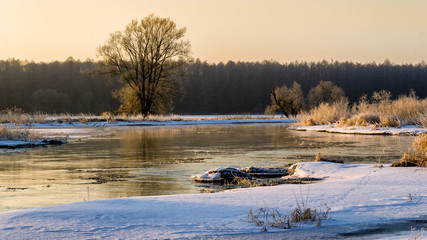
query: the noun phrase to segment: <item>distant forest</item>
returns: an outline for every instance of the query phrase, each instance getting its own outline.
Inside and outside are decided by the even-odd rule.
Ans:
[[[417,95],[423,98],[427,97],[427,65],[423,62],[416,65],[408,64],[396,65],[386,61],[380,64],[375,63],[363,64],[348,62],[295,62],[287,64],[281,64],[275,61],[253,62],[232,62],[212,64],[196,60],[184,66],[182,70],[185,74],[181,77],[182,93],[175,101],[173,113],[180,114],[230,114],[263,113],[266,106],[270,104],[270,93],[273,88],[285,84],[289,86],[295,81],[301,85],[305,95],[322,80],[332,82],[343,89],[350,102],[356,101],[363,94],[369,94],[384,89],[390,91],[394,97],[407,93],[413,88]],[[99,114],[103,112],[116,110],[120,105],[119,101],[111,95],[122,86],[118,80],[108,80],[106,76],[96,74],[96,63],[89,60],[82,62],[70,58],[63,62],[37,63],[12,59],[0,61],[0,110],[16,107],[28,112],[37,111],[49,113],[86,113]]]

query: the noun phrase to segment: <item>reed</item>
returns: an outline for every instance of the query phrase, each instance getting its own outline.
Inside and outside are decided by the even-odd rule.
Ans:
[[[0,126],[0,139],[9,140],[27,141],[30,140],[41,139],[44,137],[40,134],[35,132],[28,129],[24,129],[18,128],[17,127],[13,128],[8,126]]]

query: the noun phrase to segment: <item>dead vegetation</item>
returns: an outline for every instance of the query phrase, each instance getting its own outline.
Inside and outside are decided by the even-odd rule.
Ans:
[[[319,181],[320,179],[305,177],[306,178],[301,178],[287,177],[289,178],[284,178],[262,179],[263,178],[253,179],[236,178],[232,181],[221,185],[209,185],[209,187],[200,189],[200,193],[213,193],[232,189],[239,188],[248,188],[255,187],[270,186],[274,186],[282,184],[307,184],[312,183],[315,181]]]
[[[409,149],[407,153],[404,153],[404,154],[399,162],[394,163],[390,166],[397,167],[405,167],[416,166],[427,167],[427,135],[426,133],[416,137],[413,142],[413,149]]]
[[[344,99],[337,102],[331,103],[323,103],[307,112],[301,114],[301,119],[299,124],[306,126],[315,125],[320,125],[338,122],[341,118],[349,118],[350,114],[349,104],[347,100]]]
[[[17,127],[13,128],[8,126],[0,126],[0,139],[10,140],[23,141],[33,140],[45,138],[42,134],[37,133],[28,129],[22,129]]]
[[[30,113],[26,113],[21,109],[14,107],[15,108],[8,109],[1,111],[0,112],[0,123],[7,123],[16,125],[20,124],[31,125],[35,123],[43,123],[47,120],[47,115],[43,113],[39,112]]]
[[[112,123],[119,121],[123,121],[127,122],[132,121],[151,121],[155,122],[178,121],[192,121],[215,120],[262,120],[279,119],[282,117],[274,116],[264,116],[242,115],[235,115],[213,116],[202,116],[188,117],[177,115],[171,114],[173,115],[152,115],[144,116],[140,114],[138,115],[129,115],[121,114],[117,115],[109,112],[101,113],[100,120],[105,121]]]
[[[290,178],[269,179],[264,179],[260,178],[256,179],[247,179],[237,178],[232,182],[228,185],[235,185],[241,187],[250,187],[269,186],[275,186],[281,184],[301,184],[312,183],[313,181],[317,181],[318,179],[306,177],[304,178],[298,178],[288,177]]]
[[[320,153],[319,152],[316,156],[314,161],[317,162],[321,161],[326,162],[340,163],[344,163],[344,161],[342,160],[335,159],[331,159],[325,156]]]
[[[127,122],[140,121],[165,122],[168,121],[189,121],[212,120],[262,120],[279,119],[282,117],[276,116],[264,116],[242,115],[207,116],[187,117],[173,114],[169,115],[151,115],[145,116],[141,114],[138,115],[114,114],[110,112],[105,112],[98,116],[90,114],[78,114],[62,113],[54,116],[39,112],[29,113],[24,112],[22,109],[17,108],[5,109],[7,110],[0,111],[0,123],[19,125],[32,125],[36,123],[75,123],[77,122],[85,124],[92,122],[100,122],[115,123],[119,121]]]
[[[261,231],[267,231],[267,227],[273,227],[277,228],[288,229],[292,228],[299,227],[303,224],[311,224],[315,223],[317,227],[321,226],[323,220],[329,219],[329,213],[331,209],[325,204],[323,210],[321,206],[317,209],[310,208],[308,205],[308,193],[305,199],[303,197],[301,193],[301,199],[298,199],[295,195],[296,206],[292,212],[288,214],[281,214],[277,209],[273,209],[268,207],[267,206],[254,211],[250,210],[247,216],[247,221],[261,227]]]
[[[357,102],[350,106],[348,101],[343,100],[333,103],[324,103],[301,115],[301,120],[299,124],[305,126],[327,124],[335,124],[340,127],[353,126],[398,127],[405,125],[422,125],[423,119],[427,119],[427,99],[419,99],[412,90],[408,95],[403,95],[392,101],[390,92],[383,90],[374,93],[370,99],[364,94]]]
[[[426,237],[425,233],[424,228],[422,228],[419,230],[416,229],[411,227],[411,235],[409,239],[410,240],[422,240],[426,239]]]

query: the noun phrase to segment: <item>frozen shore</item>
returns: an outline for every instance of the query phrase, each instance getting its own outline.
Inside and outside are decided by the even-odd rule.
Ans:
[[[29,125],[21,124],[17,126],[19,128],[28,129],[46,137],[47,140],[22,140],[18,141],[16,140],[0,139],[0,148],[6,148],[10,149],[21,148],[26,148],[53,145],[53,139],[76,139],[97,136],[101,136],[110,133],[105,129],[117,127],[130,127],[134,126],[159,127],[181,126],[194,125],[206,125],[229,124],[249,124],[272,123],[292,123],[296,121],[295,119],[284,119],[279,117],[269,118],[264,118],[261,116],[254,116],[245,118],[245,116],[234,116],[237,119],[233,119],[233,116],[214,116],[178,116],[178,120],[168,119],[167,117],[165,121],[148,121],[143,120],[127,121],[116,121],[112,122],[102,121],[93,121],[81,122],[77,121],[67,122],[59,121],[57,119],[44,123],[36,123]],[[11,128],[16,128],[16,126],[12,124],[0,124]]]
[[[234,190],[216,193],[123,198],[84,202],[58,206],[19,210],[0,214],[0,238],[6,239],[159,239],[216,238],[220,239],[239,238],[288,238],[303,239],[312,238],[315,232],[315,238],[343,238],[352,237],[359,238],[407,239],[411,236],[410,227],[425,228],[427,219],[427,193],[426,188],[427,168],[393,168],[386,165],[382,168],[374,168],[372,164],[340,164],[324,162],[308,162],[298,164],[295,175],[299,177],[312,177],[325,179],[314,184],[296,185],[284,185]],[[268,233],[260,233],[260,227],[246,221],[248,211],[265,207],[274,208],[283,213],[289,214],[296,206],[296,197],[300,201],[307,198],[308,206],[315,209],[326,204],[331,208],[330,220],[325,220],[320,228],[310,224],[304,224],[299,228],[286,229],[268,228]],[[394,223],[403,227],[397,228],[389,225]]]
[[[340,127],[334,125],[330,125],[326,124],[326,125],[301,126],[292,127],[294,130],[301,131],[305,131],[326,132],[330,133],[351,134],[376,135],[414,135],[427,132],[426,128],[410,125],[406,125],[399,128],[393,127],[382,127],[374,128],[370,126],[365,126],[367,127],[362,126]]]

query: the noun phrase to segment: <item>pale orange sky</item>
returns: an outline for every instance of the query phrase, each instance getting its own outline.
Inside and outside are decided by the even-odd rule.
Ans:
[[[211,62],[276,60],[280,62],[333,60],[363,62],[383,62],[386,58],[395,63],[418,63],[427,59],[427,0],[230,0],[68,0],[0,0],[0,59],[14,58],[48,62],[56,60],[63,61],[70,56],[83,60],[89,58],[96,59],[96,48],[104,43],[112,32],[123,29],[133,18],[141,19],[152,13],[161,17],[170,17],[180,27],[187,27],[186,37],[192,44],[193,57]]]

